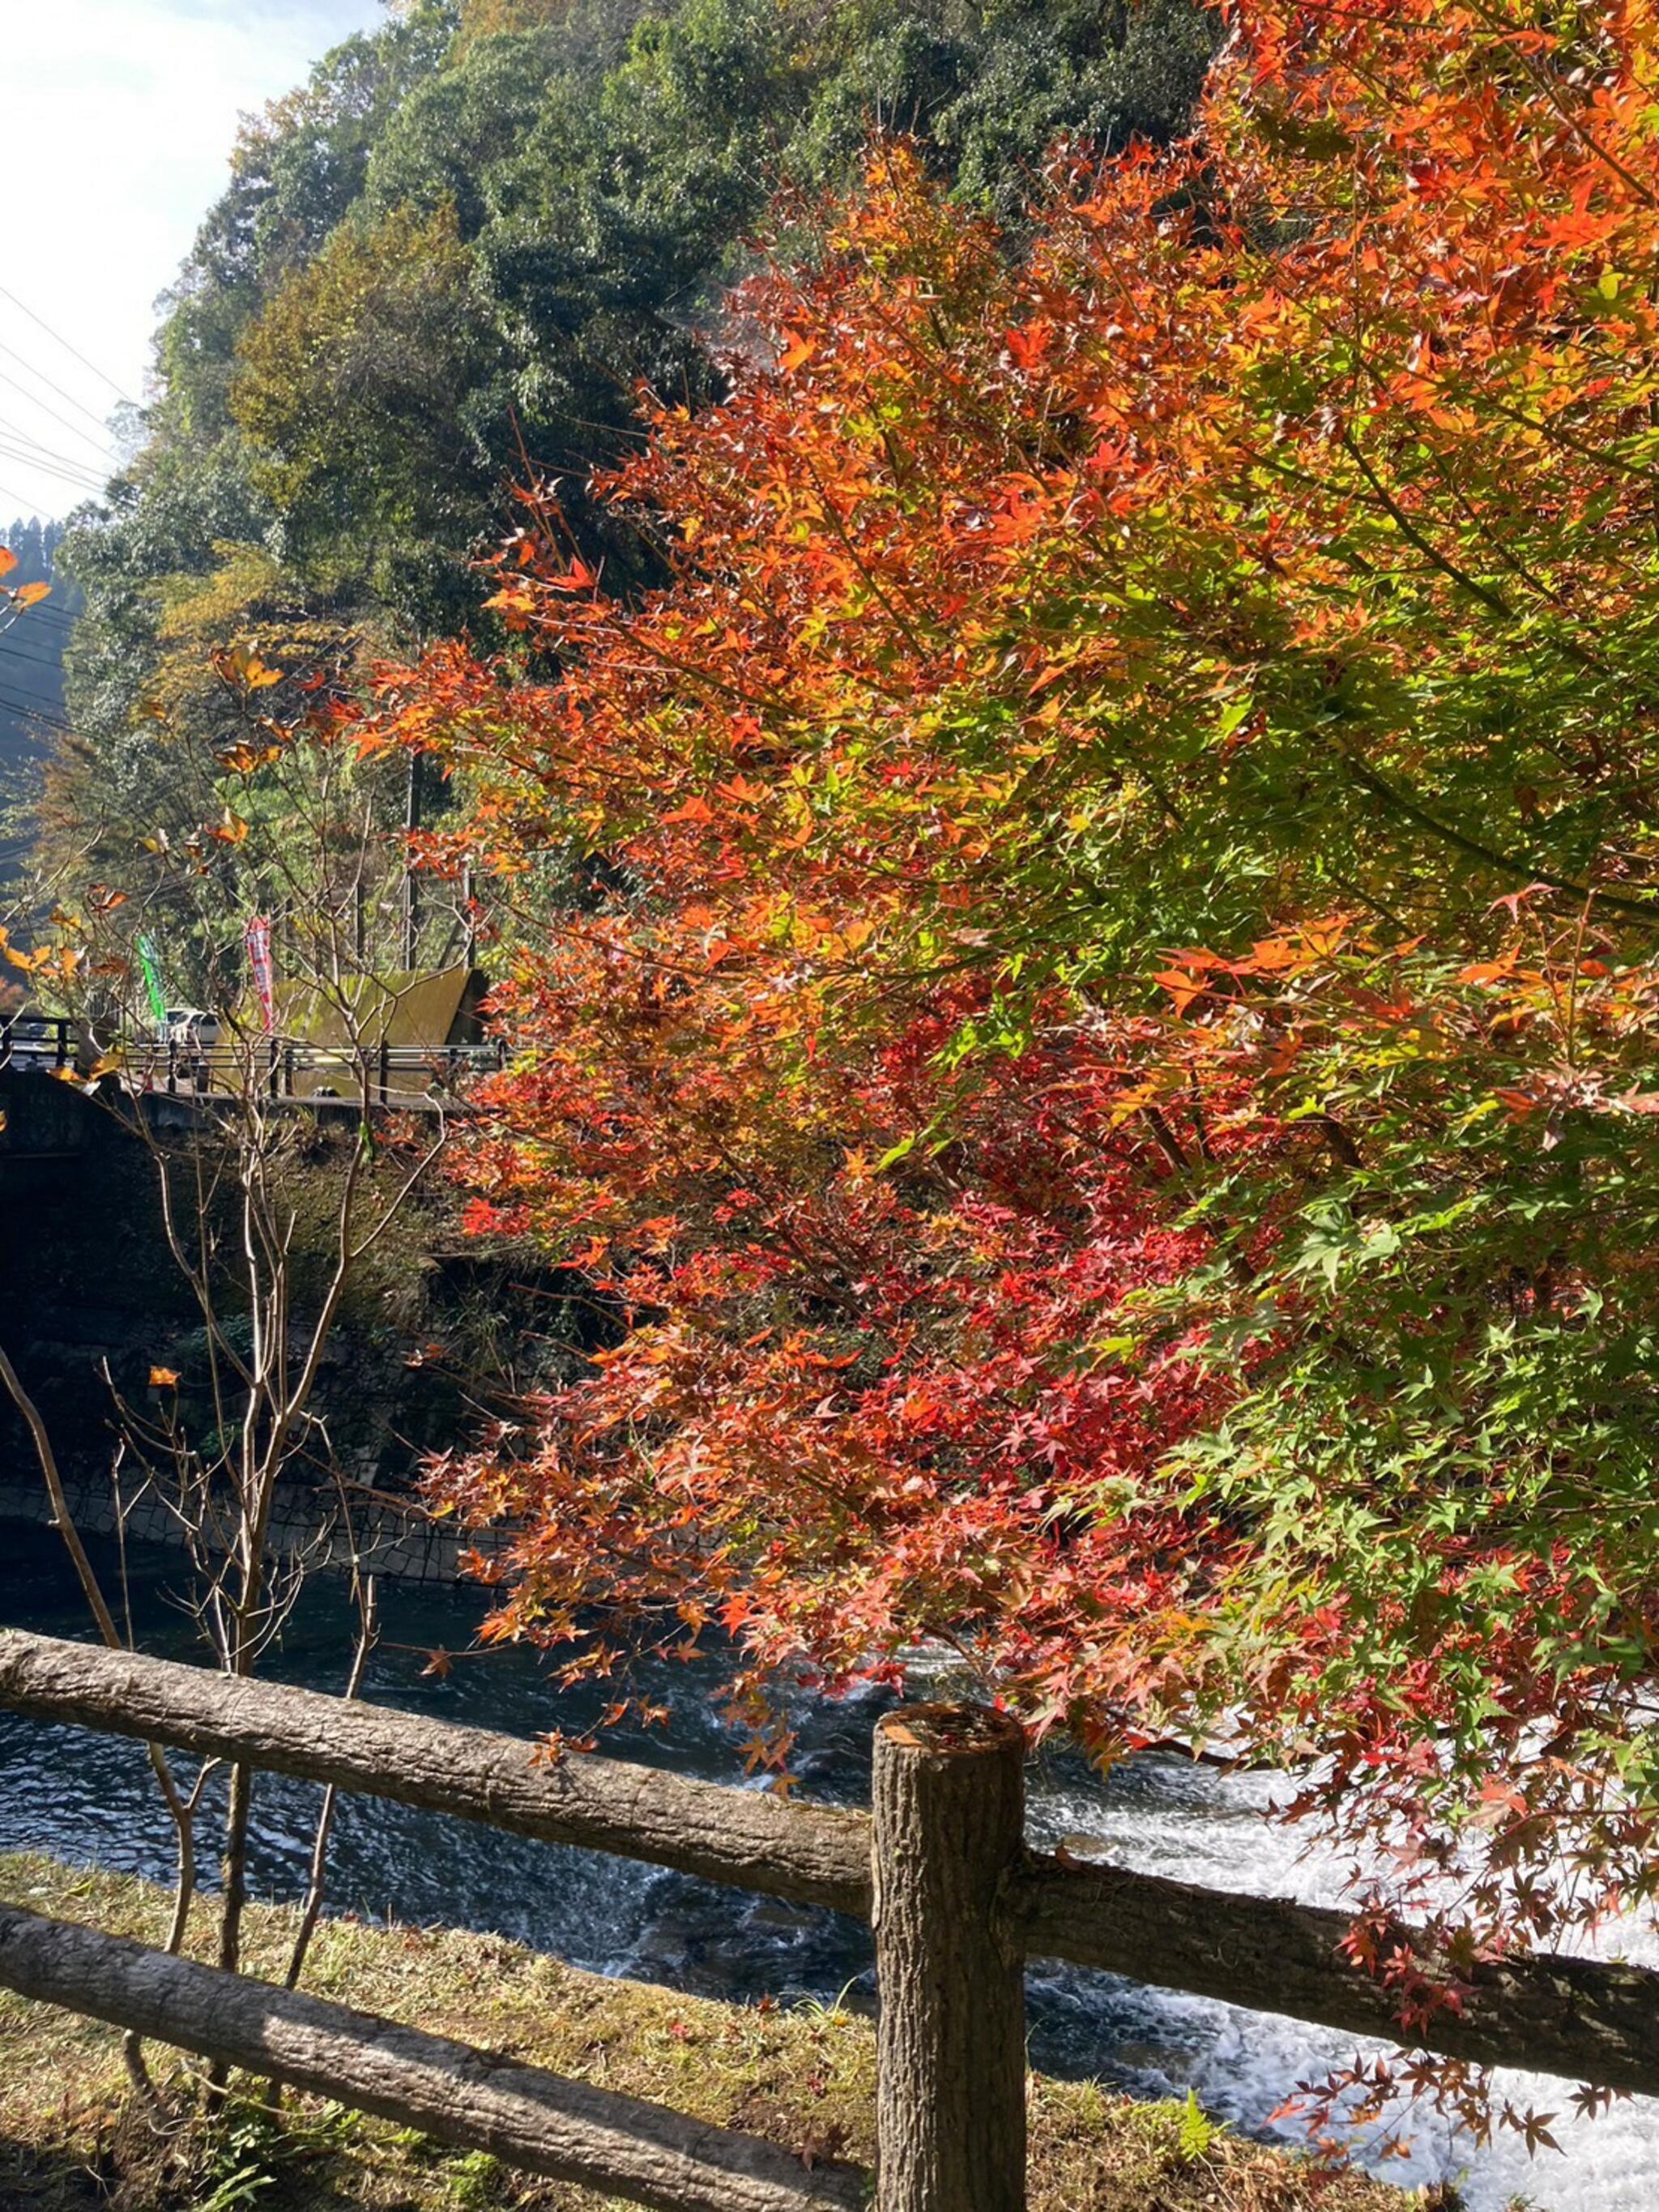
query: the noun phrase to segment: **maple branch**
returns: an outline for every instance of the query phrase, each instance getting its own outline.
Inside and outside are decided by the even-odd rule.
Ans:
[[[1600,886],[1589,886],[1553,872],[1532,858],[1506,855],[1438,817],[1419,802],[1389,783],[1346,743],[1339,739],[1339,750],[1358,779],[1389,805],[1412,819],[1442,841],[1520,882],[1540,884],[1579,899],[1591,899],[1650,924],[1659,923],[1659,906]]]
[[[1514,611],[1502,595],[1474,577],[1437,548],[1415,524],[1369,462],[1350,430],[1343,429],[1338,441],[1354,461],[1379,501],[1405,538],[1444,576],[1471,593],[1492,611],[1507,620],[1514,619]]]

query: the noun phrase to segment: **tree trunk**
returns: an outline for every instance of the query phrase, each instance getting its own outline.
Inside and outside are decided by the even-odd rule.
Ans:
[[[872,1847],[875,1931],[880,2004],[878,2051],[878,2212],[1022,2212],[1025,2177],[1025,2074],[1023,1954],[1008,1919],[1009,1887],[1022,1860],[1024,1738],[1016,1722],[984,1708],[924,1705],[903,1709],[881,1722],[875,1735]]]

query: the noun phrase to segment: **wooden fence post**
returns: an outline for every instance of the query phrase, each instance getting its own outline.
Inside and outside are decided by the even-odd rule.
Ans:
[[[931,1705],[900,1708],[876,1728],[872,1788],[872,1871],[879,2010],[878,2043],[878,2212],[1022,2212],[1025,2199],[1024,1954],[1009,1919],[1011,1881],[1023,1855],[1024,1741],[1018,1723],[988,1708]]]

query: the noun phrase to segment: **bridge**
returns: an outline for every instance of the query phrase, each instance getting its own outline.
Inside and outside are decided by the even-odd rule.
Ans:
[[[21,1014],[0,1018],[0,1071],[86,1082],[109,1076],[133,1097],[209,1102],[253,1097],[316,1109],[366,1107],[392,1111],[436,1112],[456,1102],[468,1080],[504,1066],[507,1048],[499,1039],[477,1044],[331,1043],[279,1036],[234,1036],[228,1041],[198,1044],[175,1037],[128,1036],[106,1043],[85,1024],[64,1017]]]

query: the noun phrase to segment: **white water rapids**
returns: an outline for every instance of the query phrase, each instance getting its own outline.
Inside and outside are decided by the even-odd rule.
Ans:
[[[1059,1784],[1034,1795],[1032,1829],[1046,1841],[1067,1834],[1098,1838],[1097,1853],[1123,1865],[1207,1886],[1337,1906],[1345,1903],[1336,1862],[1304,1856],[1306,1837],[1270,1817],[1274,1790],[1271,1782],[1161,1760],[1146,1762],[1122,1787]],[[1496,2096],[1555,2117],[1550,2126],[1562,2149],[1529,2157],[1519,2136],[1501,2130],[1485,2150],[1456,2139],[1446,2124],[1420,2112],[1409,2121],[1413,2155],[1404,2160],[1364,2158],[1365,2137],[1352,2145],[1365,2163],[1401,2187],[1443,2179],[1459,2181],[1468,2212],[1506,2212],[1518,2203],[1544,2212],[1634,2212],[1659,2204],[1659,2100],[1629,2100],[1593,2122],[1574,2118],[1569,2081],[1503,2069],[1495,2077]],[[1268,2126],[1268,2118],[1297,2083],[1349,2063],[1357,2049],[1370,2055],[1386,2048],[1285,2018],[1163,1991],[1137,1993],[1148,2018],[1145,2077],[1132,2085],[1164,2094],[1193,2088],[1204,2108],[1254,2135],[1296,2138],[1294,2126]],[[1616,1948],[1616,1955],[1659,1966],[1659,1940],[1632,1929]]]

